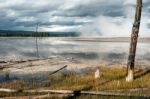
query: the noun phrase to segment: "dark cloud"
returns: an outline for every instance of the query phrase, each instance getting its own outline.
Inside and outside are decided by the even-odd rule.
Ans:
[[[63,10],[57,11],[59,12],[54,13],[54,15],[65,16],[78,16],[82,17],[89,16],[95,17],[101,15],[116,16],[123,16],[123,4],[120,3],[122,2],[119,2],[120,4],[115,3],[111,4],[108,3],[103,0],[94,0],[91,2],[85,3],[81,4],[83,3],[80,4],[80,3],[71,8]],[[114,0],[112,0],[114,1],[116,1]],[[116,0],[117,1],[119,0]],[[105,2],[102,2],[103,1]]]
[[[105,35],[105,31],[106,32],[110,33],[110,36],[115,34],[116,36],[120,36],[120,32],[124,35],[129,35],[128,33],[133,22],[135,6],[136,0],[112,0],[108,2],[107,0],[75,0],[69,1],[71,0],[29,0],[31,1],[23,0],[0,0],[0,29],[25,30],[34,30],[34,28],[37,22],[39,22],[41,27],[41,31],[54,31],[52,30],[59,31],[75,31],[73,30],[79,31],[85,33],[84,35],[85,35],[92,32],[93,34],[91,35],[97,35],[101,34]],[[149,4],[150,6],[150,1],[148,0],[144,0],[143,7],[143,21],[147,21],[144,24],[143,22],[141,27],[144,28],[141,30],[144,35],[149,31],[149,25],[147,25],[149,21],[150,9]],[[106,27],[110,27],[106,29],[102,29]],[[114,31],[111,31],[113,27]],[[119,29],[119,28],[123,28],[124,29]]]

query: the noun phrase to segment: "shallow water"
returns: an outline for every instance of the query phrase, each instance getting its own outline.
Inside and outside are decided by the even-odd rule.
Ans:
[[[113,59],[127,59],[128,54],[129,50],[129,42],[112,42],[88,41],[81,41],[69,40],[68,42],[67,38],[38,38],[39,55],[42,57],[57,56],[62,56],[75,58],[82,59],[91,59],[89,60],[96,59],[102,59],[106,60]],[[35,38],[0,38],[0,55],[1,59],[7,58],[8,60],[11,59],[30,58],[36,57],[36,47]],[[145,42],[146,43],[138,43],[137,50],[137,58],[140,59],[149,60],[150,58],[150,44]]]

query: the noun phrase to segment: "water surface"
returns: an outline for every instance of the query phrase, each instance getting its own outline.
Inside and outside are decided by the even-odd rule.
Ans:
[[[96,59],[102,59],[106,60],[119,59],[127,59],[128,54],[129,50],[129,42],[103,42],[99,41],[95,42],[86,40],[84,41],[67,40],[67,38],[38,38],[38,42],[39,54],[41,57],[58,56],[62,56],[75,58],[84,59],[91,59],[89,60]],[[31,58],[36,57],[36,45],[35,38],[0,38],[0,56],[1,58],[14,59],[27,58]],[[149,60],[150,58],[150,44],[146,42],[145,43],[141,42],[143,43],[138,43],[137,50],[137,57],[135,58],[140,59]]]

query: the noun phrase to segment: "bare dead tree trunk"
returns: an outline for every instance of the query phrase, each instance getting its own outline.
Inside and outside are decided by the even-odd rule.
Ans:
[[[135,19],[132,29],[131,40],[130,44],[130,48],[128,60],[127,67],[127,74],[126,81],[128,81],[129,82],[134,80],[134,68],[135,62],[136,48],[138,39],[138,35],[140,26],[141,15],[142,11],[142,0],[137,0],[136,11],[135,15]]]
[[[38,52],[36,52],[38,59],[39,57],[39,53],[38,42],[37,38],[38,34],[38,29],[39,23],[37,23],[36,28],[36,36],[35,34],[36,38],[36,51]]]

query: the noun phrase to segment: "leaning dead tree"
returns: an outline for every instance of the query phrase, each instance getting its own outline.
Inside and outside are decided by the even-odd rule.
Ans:
[[[128,60],[127,67],[127,74],[126,81],[133,81],[134,77],[134,68],[135,62],[136,48],[138,39],[138,35],[140,26],[141,15],[142,9],[142,0],[137,0],[136,11],[135,15],[135,19],[132,29],[131,40],[130,44],[130,48]]]

